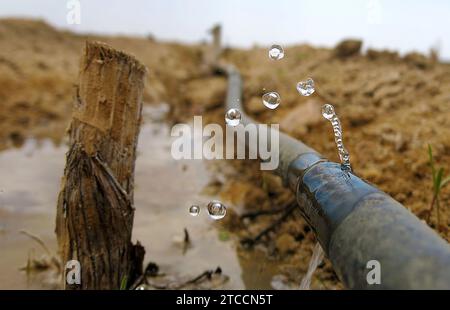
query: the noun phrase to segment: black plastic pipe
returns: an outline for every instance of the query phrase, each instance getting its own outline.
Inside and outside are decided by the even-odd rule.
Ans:
[[[352,173],[342,172],[340,164],[331,162],[303,143],[280,132],[279,137],[279,167],[275,171],[294,192],[302,214],[310,225],[339,277],[347,288],[356,289],[450,289],[450,247],[447,242],[403,206],[388,195]],[[242,82],[238,71],[232,65],[223,69],[228,77],[228,89],[226,101],[226,109],[235,108],[241,112],[243,126],[255,122],[245,114],[242,105]],[[368,266],[368,261],[378,260],[380,268],[380,285],[366,279],[373,266]]]

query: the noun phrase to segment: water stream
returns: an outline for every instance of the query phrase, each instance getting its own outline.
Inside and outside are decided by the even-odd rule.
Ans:
[[[317,242],[313,250],[313,253],[309,264],[308,269],[305,275],[302,279],[299,290],[308,290],[310,289],[311,281],[313,275],[318,266],[320,265],[324,257],[324,252],[322,248],[318,242]]]

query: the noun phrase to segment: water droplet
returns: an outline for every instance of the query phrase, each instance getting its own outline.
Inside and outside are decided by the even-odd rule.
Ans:
[[[276,108],[280,105],[281,101],[280,95],[278,93],[274,92],[268,92],[262,96],[263,103],[266,107],[270,109],[274,109]]]
[[[283,58],[284,56],[284,52],[283,48],[279,45],[273,44],[275,45],[272,45],[269,51],[269,58],[273,60],[279,60]]]
[[[212,219],[217,220],[222,219],[226,214],[226,209],[225,205],[220,202],[221,201],[213,200],[208,204],[207,209],[209,214]]]
[[[200,207],[196,205],[192,205],[189,209],[189,212],[191,216],[198,216],[200,212]]]
[[[148,290],[147,286],[145,285],[140,285],[134,290]]]
[[[232,108],[227,111],[225,115],[225,120],[228,126],[237,126],[240,122],[242,117],[240,111],[236,109]]]
[[[315,88],[314,81],[310,78],[309,77],[306,81],[302,81],[298,82],[297,87],[298,92],[303,96],[309,96],[315,92]]]
[[[331,120],[335,113],[333,106],[329,104],[324,104],[322,107],[322,114],[325,119]]]

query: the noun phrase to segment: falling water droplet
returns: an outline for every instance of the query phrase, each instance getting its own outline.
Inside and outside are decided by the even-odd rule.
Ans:
[[[314,81],[310,78],[309,78],[305,81],[301,81],[297,83],[297,89],[299,93],[303,96],[309,96],[315,92],[315,88]]]
[[[322,114],[325,119],[330,120],[335,114],[333,106],[329,104],[324,104],[322,107]]]
[[[212,219],[217,220],[224,218],[224,217],[226,214],[226,207],[220,201],[214,200],[208,204],[207,209],[209,214]]]
[[[192,205],[189,209],[189,212],[191,216],[198,216],[200,212],[200,207],[196,205]]]
[[[280,95],[278,93],[274,92],[268,92],[262,96],[263,103],[266,107],[270,109],[274,109],[276,108],[280,105],[281,101]]]
[[[323,117],[331,122],[333,129],[334,136],[336,145],[338,150],[338,154],[340,158],[341,162],[341,169],[346,172],[351,171],[350,156],[344,145],[343,140],[342,133],[342,129],[340,121],[336,113],[335,112],[334,107],[330,104],[324,104],[322,107],[322,113]]]
[[[279,45],[273,44],[269,50],[269,58],[273,60],[279,60],[283,58],[284,56],[284,52],[283,48]]]
[[[225,115],[225,120],[228,126],[237,126],[240,122],[242,117],[240,111],[236,109],[232,108],[227,111]]]

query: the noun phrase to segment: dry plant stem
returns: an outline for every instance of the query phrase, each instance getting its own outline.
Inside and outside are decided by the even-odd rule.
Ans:
[[[272,215],[280,213],[286,210],[289,206],[295,202],[296,201],[291,201],[286,205],[280,208],[273,209],[269,210],[261,210],[250,212],[245,213],[241,215],[241,219],[250,218],[250,219],[254,219],[260,216],[267,215]]]
[[[429,208],[426,214],[427,218],[426,217],[426,222],[430,222],[430,220],[431,214],[435,205],[436,205],[437,223],[437,230],[440,231],[440,206],[438,196],[437,194],[434,194]]]
[[[41,246],[47,254],[51,262],[58,271],[60,271],[62,267],[61,264],[60,260],[53,254],[51,252],[43,240],[39,237],[27,231],[23,230],[19,232],[30,238]],[[26,270],[28,276],[31,270],[31,258],[29,254],[26,267],[20,269],[22,270]],[[33,261],[36,263],[36,260]]]
[[[440,208],[439,199],[436,200],[437,217],[437,230],[440,231]]]
[[[221,274],[222,272],[221,268],[219,267],[218,267],[214,270],[207,270],[203,272],[197,276],[191,279],[186,281],[178,282],[175,281],[167,284],[162,284],[164,285],[153,283],[152,281],[148,281],[148,285],[157,289],[181,289],[185,287],[190,284],[195,284],[205,280],[211,280],[211,277],[215,274]]]
[[[222,272],[221,268],[218,267],[214,270],[207,270],[203,272],[197,276],[191,279],[184,281],[178,281],[174,280],[166,284],[158,284],[148,280],[148,279],[157,276],[150,276],[146,274],[141,275],[130,288],[130,290],[134,290],[140,285],[145,284],[156,289],[181,289],[190,284],[195,284],[204,280],[210,280],[214,274],[221,274]]]
[[[50,257],[53,255],[46,245],[42,239],[35,235],[25,230],[20,230],[20,233],[25,235],[27,236],[39,244]]]
[[[56,230],[60,254],[64,266],[68,260],[79,260],[81,267],[81,286],[64,286],[68,289],[119,289],[123,278],[132,283],[142,272],[142,262],[145,251],[140,244],[132,245],[131,240],[134,211],[133,205],[134,171],[137,141],[141,120],[143,87],[146,70],[136,59],[122,52],[117,51],[101,43],[87,43],[81,63],[79,81],[75,99],[72,119],[69,130],[70,144],[57,207]]]
[[[427,214],[427,222],[429,222],[431,214],[432,211],[437,198],[437,196],[438,195],[434,194],[429,208]]]
[[[254,237],[252,238],[246,238],[242,240],[241,239],[241,244],[245,245],[246,246],[252,246],[254,245],[261,240],[262,237],[266,235],[273,230],[279,225],[283,223],[289,215],[291,215],[293,211],[297,208],[297,206],[296,202],[293,202],[285,207],[284,212],[278,219],[269,226],[267,227]]]

